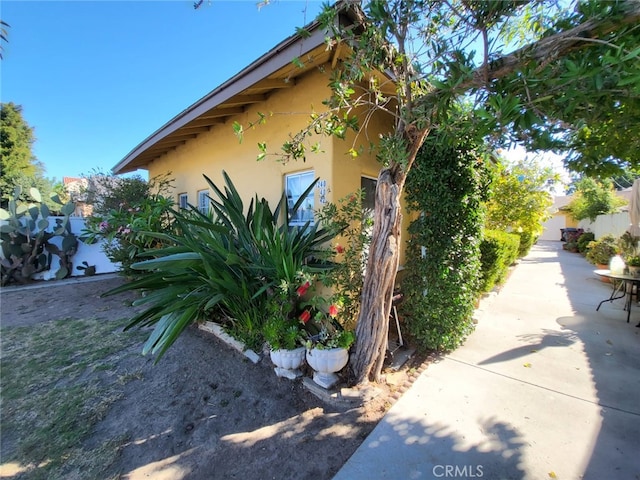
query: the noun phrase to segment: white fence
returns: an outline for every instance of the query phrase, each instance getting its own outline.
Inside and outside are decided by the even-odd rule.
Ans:
[[[628,212],[622,212],[620,213],[604,215],[599,215],[593,223],[587,219],[579,222],[578,227],[584,229],[584,231],[593,232],[596,239],[598,239],[605,235],[610,234],[616,237],[620,236],[630,227],[630,220]]]

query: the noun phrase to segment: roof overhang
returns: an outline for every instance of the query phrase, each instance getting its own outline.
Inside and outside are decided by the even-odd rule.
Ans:
[[[275,90],[289,88],[295,85],[296,78],[314,68],[328,62],[335,64],[341,53],[341,49],[327,49],[325,42],[325,33],[316,21],[305,27],[309,34],[303,36],[296,34],[289,37],[258,59],[166,123],[127,154],[113,169],[114,174],[127,173],[147,166],[150,162],[194,138],[216,125],[224,123],[232,116],[243,112],[249,105],[263,101]],[[339,21],[350,21],[341,17]],[[294,64],[296,58],[301,61]]]

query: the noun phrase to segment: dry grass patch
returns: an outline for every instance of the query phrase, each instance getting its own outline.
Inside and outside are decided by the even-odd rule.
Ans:
[[[1,366],[0,385],[2,393],[2,408],[0,414],[0,426],[2,433],[2,463],[0,475],[4,475],[11,468],[20,473],[18,478],[40,479],[73,478],[80,470],[85,478],[100,478],[100,472],[113,462],[123,439],[115,442],[111,440],[90,450],[84,448],[83,443],[96,423],[103,418],[111,404],[122,396],[123,385],[140,376],[139,372],[118,371],[118,365],[123,356],[138,355],[142,332],[122,333],[123,321],[65,319],[31,326],[1,328]]]

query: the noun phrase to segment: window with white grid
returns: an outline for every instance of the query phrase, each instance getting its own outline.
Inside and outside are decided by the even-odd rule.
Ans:
[[[304,192],[314,180],[314,171],[307,171],[298,173],[285,175],[285,190],[289,209],[292,210],[294,206]],[[309,222],[313,225],[314,219],[314,191],[312,190],[305,198],[300,207],[295,214],[290,216],[289,221],[289,226],[302,226]]]
[[[206,214],[209,212],[209,191],[207,190],[202,190],[198,191],[198,209],[201,213]]]
[[[182,209],[187,209],[188,207],[188,194],[186,193],[181,193],[178,198],[179,202],[179,208]]]

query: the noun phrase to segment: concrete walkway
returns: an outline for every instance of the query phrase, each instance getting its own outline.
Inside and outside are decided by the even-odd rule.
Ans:
[[[429,366],[393,407],[334,478],[334,480],[471,478],[500,479],[640,479],[640,328],[634,327],[640,319],[640,306],[632,306],[631,323],[627,323],[622,300],[603,304],[599,312],[594,311],[599,301],[609,296],[612,288],[596,278],[590,265],[579,255],[563,251],[560,242],[540,242],[516,268],[499,295],[484,304],[478,327],[462,347]]]

